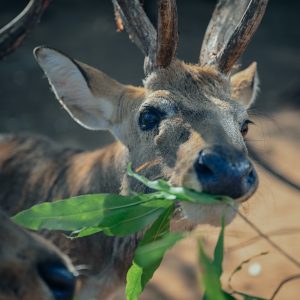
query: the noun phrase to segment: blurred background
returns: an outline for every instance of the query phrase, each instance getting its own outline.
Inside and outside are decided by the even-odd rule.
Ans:
[[[81,61],[96,67],[123,83],[141,85],[143,77],[143,55],[129,39],[126,33],[117,33],[115,24],[112,5],[109,0],[54,0],[38,25],[30,33],[24,44],[14,53],[0,63],[0,132],[27,132],[45,135],[64,145],[93,149],[114,141],[108,132],[94,132],[83,129],[70,118],[55,99],[41,70],[33,58],[32,49],[39,45],[47,45],[60,50]],[[270,0],[265,17],[242,59],[242,63],[244,67],[253,61],[257,61],[261,85],[261,91],[256,103],[251,111],[257,125],[251,129],[248,142],[268,163],[290,180],[300,184],[300,26],[299,22],[300,2],[292,0]],[[266,250],[270,252],[268,256],[256,259],[250,264],[256,264],[257,273],[249,272],[251,265],[245,267],[233,283],[236,288],[259,296],[268,298],[283,279],[300,271],[280,255],[245,224],[242,220],[237,218],[227,229],[224,286],[230,273],[241,261]],[[300,192],[288,186],[258,165],[261,184],[258,191],[254,197],[243,206],[242,212],[287,251],[300,260]],[[144,294],[143,299],[197,300],[201,298],[197,276],[197,258],[195,238],[179,243],[167,256],[161,269],[156,275]],[[202,39],[216,1],[210,0],[178,0],[179,26],[180,35],[178,57],[188,62],[197,63]],[[4,25],[20,12],[27,3],[27,0],[0,0],[0,26]],[[289,283],[275,299],[299,300],[300,281]],[[218,232],[216,228],[200,226],[199,231],[209,245],[213,245]],[[155,10],[155,1],[145,0],[145,6],[152,17]]]

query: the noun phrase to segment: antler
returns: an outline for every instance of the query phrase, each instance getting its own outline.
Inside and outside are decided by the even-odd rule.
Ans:
[[[50,0],[31,0],[22,12],[15,18],[9,23],[0,30],[0,60],[15,50],[23,41],[28,31],[34,24],[38,22],[41,16],[50,3]]]
[[[156,63],[158,67],[163,67],[163,68],[167,67],[175,56],[177,47],[178,39],[178,20],[177,13],[176,0],[161,0],[160,3],[159,13],[158,20],[158,27],[157,29],[158,33],[157,52]]]
[[[157,33],[138,0],[113,0],[117,20],[119,25],[118,28],[121,29],[119,17],[120,16],[130,37],[133,41],[141,50],[145,56],[144,70],[146,75],[148,74],[157,68],[166,68],[175,56],[178,39],[178,26],[177,15],[176,0],[160,0],[159,7]]]
[[[268,0],[219,0],[207,29],[202,46],[200,56],[200,65],[215,65],[219,70],[225,74],[228,74],[236,62],[244,52],[260,23],[265,12]]]

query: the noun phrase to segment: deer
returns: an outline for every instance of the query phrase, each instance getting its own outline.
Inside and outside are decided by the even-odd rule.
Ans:
[[[37,234],[29,233],[12,222],[2,210],[0,210],[0,237],[1,241],[0,248],[0,300],[72,300],[74,294],[76,282],[75,277],[76,271],[69,258],[51,243]]]
[[[235,66],[247,47],[261,21],[267,6],[267,0],[221,0],[217,3],[203,40],[198,63],[192,65],[176,58],[178,39],[178,22],[176,0],[160,0],[158,4],[158,19],[156,27],[151,23],[139,0],[112,0],[118,28],[126,30],[130,38],[138,47],[145,57],[143,86],[123,85],[101,71],[72,58],[60,51],[44,46],[34,48],[34,57],[46,76],[57,100],[72,118],[79,124],[89,130],[109,130],[117,140],[104,148],[91,151],[66,148],[43,137],[7,134],[2,136],[0,144],[0,206],[11,215],[40,202],[57,200],[78,195],[98,193],[147,193],[152,191],[126,174],[126,168],[129,162],[135,171],[150,179],[164,179],[175,186],[182,186],[201,192],[232,197],[236,208],[254,194],[258,185],[258,176],[246,150],[245,137],[252,122],[247,112],[256,99],[259,83],[255,61],[243,70],[237,70]],[[56,244],[74,263],[89,266],[89,276],[83,280],[78,299],[108,299],[118,287],[124,285],[126,275],[142,233],[135,234],[124,238],[106,236],[100,233],[85,238],[70,240],[58,232],[47,233],[47,238]],[[178,203],[173,223],[184,218],[189,225],[183,225],[192,229],[195,225],[205,223],[217,225],[224,214],[226,223],[232,222],[236,213],[225,204],[201,205],[190,203]]]

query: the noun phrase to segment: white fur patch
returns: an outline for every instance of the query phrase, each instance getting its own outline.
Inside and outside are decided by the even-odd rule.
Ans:
[[[229,224],[233,220],[237,213],[229,206],[225,204],[202,205],[185,202],[181,202],[181,206],[183,210],[183,213],[188,220],[194,224],[208,224],[216,226],[220,226],[222,217],[224,217],[225,224]],[[239,206],[238,201],[236,201],[236,209]]]

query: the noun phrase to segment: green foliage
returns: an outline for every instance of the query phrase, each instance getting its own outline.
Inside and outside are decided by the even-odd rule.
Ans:
[[[202,275],[202,282],[205,292],[203,299],[206,300],[236,300],[233,296],[222,289],[221,281],[220,279],[222,275],[222,267],[224,255],[224,233],[225,231],[224,220],[223,218],[221,230],[214,251],[214,255],[212,260],[205,252],[201,240],[199,243],[199,263],[203,270]],[[240,292],[234,291],[234,294],[238,294],[238,295],[243,297],[244,300],[265,300],[265,299],[245,294]],[[240,266],[235,269],[233,275],[241,269],[241,268]],[[264,253],[260,255],[267,254]]]
[[[54,202],[39,204],[21,212],[12,218],[18,224],[33,230],[47,229],[52,230],[60,230],[71,233],[71,238],[78,238],[101,232],[110,236],[123,236],[144,231],[144,235],[136,250],[132,264],[127,274],[126,292],[127,300],[137,300],[147,284],[160,264],[167,250],[174,246],[176,242],[186,237],[188,233],[170,233],[170,221],[174,211],[175,201],[185,201],[205,205],[213,205],[221,202],[230,203],[234,200],[227,197],[210,195],[205,193],[201,193],[182,187],[174,187],[164,180],[151,181],[144,177],[133,172],[129,164],[127,173],[156,192],[148,194],[137,194],[125,196],[112,194],[103,194],[85,195]],[[202,281],[205,291],[204,300],[231,300],[236,298],[222,290],[221,281],[224,246],[224,222],[222,222],[222,228],[215,248],[213,260],[206,254],[200,241],[199,246],[199,260],[203,270]],[[261,300],[263,299],[236,292],[246,300]]]
[[[222,218],[221,229],[216,246],[214,252],[213,263],[216,269],[218,277],[222,277],[221,276],[223,272],[222,263],[223,265],[224,251],[224,237],[225,227],[224,218]]]
[[[220,278],[218,275],[218,269],[205,252],[202,244],[200,242],[199,245],[199,257],[200,263],[203,269],[202,276],[202,281],[205,292],[204,299],[209,300],[224,300],[227,298],[225,298],[222,290]]]
[[[222,268],[224,248],[224,220],[222,223],[222,227],[214,252],[214,256],[211,260],[208,255],[205,253],[204,248],[201,242],[199,242],[199,262],[203,270],[202,275],[202,281],[205,291],[204,300],[225,300],[231,298],[227,298],[222,289],[221,282],[220,278],[222,274]]]
[[[136,250],[133,262],[127,274],[126,294],[127,300],[136,300],[142,292],[144,288],[153,275],[156,270],[159,266],[166,251],[173,246],[176,242],[184,237],[184,234],[173,234],[169,233],[170,229],[170,221],[174,208],[175,207],[170,207],[170,209],[165,211],[153,224],[147,231]]]
[[[128,165],[127,172],[129,176],[131,176],[141,182],[146,186],[152,189],[160,191],[165,193],[166,199],[170,199],[169,196],[174,196],[174,199],[182,201],[186,201],[201,204],[205,204],[210,205],[218,203],[223,200],[224,201],[230,199],[227,197],[212,195],[205,193],[200,193],[193,190],[182,187],[174,187],[164,180],[160,180],[150,181],[145,177],[133,172],[130,165]]]
[[[48,229],[51,230],[61,230],[73,232],[73,236],[79,236],[81,237],[103,231],[106,235],[125,236],[140,231],[152,223],[167,209],[174,204],[171,200],[163,199],[158,199],[158,194],[151,194],[127,196],[103,194],[97,194],[93,195],[85,195],[50,203],[44,203],[36,205],[31,208],[21,212],[12,218],[15,222],[27,228],[34,230]]]

